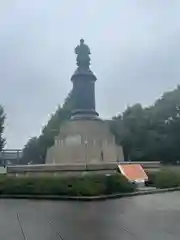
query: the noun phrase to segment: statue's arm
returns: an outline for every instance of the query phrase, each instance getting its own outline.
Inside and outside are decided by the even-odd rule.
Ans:
[[[79,54],[79,47],[78,45],[75,49],[75,53],[78,54]]]

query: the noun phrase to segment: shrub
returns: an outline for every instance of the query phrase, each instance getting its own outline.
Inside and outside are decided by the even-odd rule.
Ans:
[[[135,190],[135,186],[129,182],[128,181],[124,176],[118,173],[116,174],[114,174],[106,177],[106,184],[105,184],[106,186],[105,193],[108,194],[116,193],[121,192],[125,193],[126,192],[131,192]]]
[[[145,186],[153,186],[154,188],[155,180],[157,173],[156,171],[146,171],[146,173],[148,176],[148,180],[145,184],[147,185]]]
[[[180,186],[180,175],[177,171],[173,171],[168,169],[163,169],[155,175],[154,184],[157,188],[167,188],[176,187]]]
[[[88,174],[84,176],[80,176],[62,177],[18,177],[0,176],[0,194],[22,194],[29,195],[27,194],[36,195],[56,195],[77,196],[95,196],[105,194],[130,192],[134,191],[134,186],[126,180],[123,176],[119,174],[115,174],[108,176],[97,174]]]

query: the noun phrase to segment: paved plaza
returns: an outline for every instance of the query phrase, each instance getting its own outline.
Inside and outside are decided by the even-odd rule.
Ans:
[[[4,199],[0,200],[0,240],[22,240],[24,234],[27,240],[55,240],[57,239],[72,240],[128,240],[136,239],[141,240],[171,240],[180,239],[180,230],[179,226],[180,218],[180,192],[150,195],[119,199],[93,202],[52,201],[41,201]]]

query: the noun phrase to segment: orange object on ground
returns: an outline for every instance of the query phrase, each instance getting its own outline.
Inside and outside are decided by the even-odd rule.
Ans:
[[[143,168],[140,164],[120,164],[119,166],[118,164],[119,169],[124,176],[130,181],[135,181],[139,182],[138,181],[142,182],[143,181],[147,181],[148,179],[148,177]]]

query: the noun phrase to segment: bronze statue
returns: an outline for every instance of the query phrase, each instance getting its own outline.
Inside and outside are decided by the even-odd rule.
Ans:
[[[77,66],[80,68],[84,69],[88,69],[90,64],[90,59],[89,55],[91,54],[90,51],[89,47],[85,44],[84,43],[84,39],[81,39],[80,41],[80,45],[79,45],[75,48],[75,52],[77,55],[76,62],[77,60]]]

